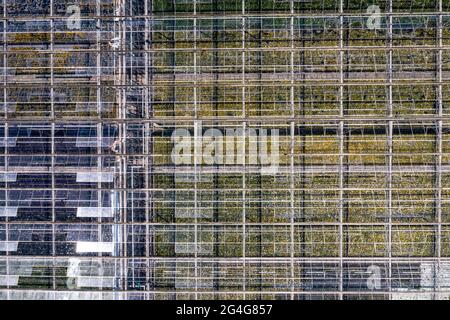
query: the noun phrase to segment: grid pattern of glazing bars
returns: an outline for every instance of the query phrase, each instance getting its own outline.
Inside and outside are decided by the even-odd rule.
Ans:
[[[2,0],[1,47],[2,94],[0,157],[0,299],[263,299],[448,299],[450,295],[450,2],[443,0],[146,0],[142,1],[122,0]],[[256,129],[279,130],[279,167],[273,174],[262,173],[262,165],[250,160],[251,153],[238,154],[232,162],[209,164],[202,159],[200,149],[210,128],[224,134],[234,129],[239,143],[249,144]],[[171,157],[174,146],[173,133],[178,128],[190,133],[191,164],[176,165]],[[81,27],[70,29],[68,7],[75,4],[81,9]],[[380,7],[380,29],[368,28],[370,5]]]

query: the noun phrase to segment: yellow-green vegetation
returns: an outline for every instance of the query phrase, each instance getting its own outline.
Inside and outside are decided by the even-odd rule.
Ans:
[[[51,34],[47,32],[31,32],[27,33],[8,33],[8,43],[17,44],[30,44],[45,43],[49,43],[51,40]]]
[[[300,156],[300,163],[307,165],[335,165],[339,164],[339,141],[336,135],[329,134],[329,135],[323,134],[325,135],[307,135],[303,137],[296,137],[296,140],[301,140],[297,143],[295,143],[294,153]]]
[[[19,48],[11,48],[9,53],[7,57],[7,63],[10,68],[14,68],[16,75],[39,75],[50,74],[50,55],[46,53],[40,53],[37,49],[30,47],[21,47]],[[14,52],[19,50],[21,52]]]
[[[311,227],[299,227],[295,228],[295,255],[298,257],[334,257],[339,256],[339,235],[338,228],[334,226],[332,227],[317,226]]]
[[[286,13],[290,12],[290,1],[268,0],[245,0],[245,12],[255,13],[274,12]],[[198,13],[219,13],[242,12],[242,0],[217,0],[213,2],[198,3],[196,8]],[[339,9],[339,1],[334,0],[308,1],[309,2],[294,1],[294,8],[295,12],[313,12],[336,13]],[[412,0],[410,1],[397,1],[393,3],[393,8],[394,12],[433,12],[436,8],[436,4],[434,0]],[[193,12],[195,6],[190,2],[168,2],[164,0],[156,0],[153,4],[155,13],[161,15],[173,12],[181,13],[180,14]],[[355,13],[365,12],[370,5],[379,5],[382,11],[386,10],[386,2],[381,0],[355,0],[357,1],[345,2],[344,12]]]
[[[55,32],[54,35],[54,39],[53,39],[55,43],[65,43],[75,41],[86,40],[89,36],[90,35],[84,32],[69,31],[67,32]]]
[[[349,227],[345,232],[346,241],[344,250],[346,251],[346,256],[353,257],[386,257],[388,254],[387,248],[388,246],[388,242],[386,238],[387,231],[385,227],[375,227]]]
[[[402,165],[433,164],[435,160],[435,137],[432,135],[417,134],[413,135],[409,134],[398,134],[393,137],[393,148],[394,152],[393,157],[393,161],[395,165]]]
[[[396,257],[433,257],[434,255],[435,234],[432,228],[424,227],[415,227],[411,226],[407,227],[399,227],[395,226],[392,231],[392,254]]]
[[[348,164],[355,165],[384,165],[386,162],[387,140],[385,135],[372,135],[368,134],[366,135],[351,135],[348,140],[348,151],[349,155],[347,158]]]
[[[450,257],[450,228],[448,227],[443,227],[442,231],[441,244],[442,252],[442,256],[446,257]]]

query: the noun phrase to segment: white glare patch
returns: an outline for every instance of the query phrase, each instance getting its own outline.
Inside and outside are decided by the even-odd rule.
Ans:
[[[18,207],[0,207],[0,217],[17,217]]]
[[[9,138],[4,138],[0,140],[0,147],[16,147],[17,142],[17,138],[15,137],[7,137]]]
[[[113,288],[114,286],[114,278],[112,277],[107,277],[99,276],[95,277],[91,276],[81,276],[77,277],[77,287],[80,288]]]
[[[112,218],[113,216],[113,211],[111,207],[78,207],[77,210],[77,217],[80,218]]]
[[[78,182],[91,183],[99,183],[97,182],[108,183],[113,182],[114,175],[113,173],[103,172],[78,172],[76,177],[76,181]]]
[[[13,173],[10,172],[6,173],[1,173],[0,176],[0,182],[16,182],[17,180],[17,173]]]
[[[113,253],[114,245],[113,243],[105,242],[77,242],[76,245],[76,252],[79,253]]]
[[[0,286],[16,286],[18,285],[19,277],[20,276],[12,275],[9,276],[5,275],[0,275]]]
[[[113,49],[119,49],[121,44],[121,40],[120,37],[116,37],[112,39],[111,40],[109,43],[110,45]]]
[[[1,251],[6,252],[16,252],[18,248],[18,241],[1,241],[0,244],[0,253]]]

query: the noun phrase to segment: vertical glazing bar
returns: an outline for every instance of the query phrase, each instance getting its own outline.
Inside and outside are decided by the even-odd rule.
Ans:
[[[389,267],[387,284],[390,295],[390,299],[392,299],[392,251],[393,247],[392,240],[392,225],[393,205],[392,201],[393,194],[392,190],[393,180],[393,124],[394,126],[393,117],[393,45],[393,0],[389,0],[388,7],[388,44],[389,48],[388,55],[388,119],[389,117],[388,126],[388,155],[387,186],[388,187],[387,194],[388,233],[388,243],[387,247],[388,251]]]
[[[3,40],[3,80],[4,118],[5,121],[4,126],[4,135],[3,137],[5,146],[4,150],[5,172],[5,177],[9,171],[9,159],[8,152],[9,148],[8,143],[9,136],[8,113],[8,98],[7,93],[8,75],[7,77],[8,69],[8,57],[7,53],[8,49],[7,40],[7,34],[6,32],[8,24],[6,0],[2,0],[3,8],[3,34],[2,32]],[[11,275],[9,253],[8,251],[4,253],[6,257],[6,276],[9,278]],[[8,179],[6,179],[5,184],[5,204],[8,209],[9,203],[9,190]],[[8,243],[9,239],[9,217],[5,217],[5,230],[6,234],[5,239]],[[8,283],[6,287],[7,291],[7,295],[6,296],[7,300],[11,300],[10,289],[10,284]]]
[[[295,236],[295,127],[295,122],[291,122],[290,127],[290,212],[291,210],[290,219],[290,272],[291,300],[295,300]]]
[[[5,178],[9,171],[8,141],[9,135],[9,126],[7,122],[5,122],[4,129],[4,135],[3,137],[5,146],[4,150],[5,168]],[[6,261],[6,275],[8,278],[11,276],[9,251],[5,251]],[[5,239],[7,244],[9,241],[9,236],[10,230],[9,225],[10,221],[8,215],[5,218],[5,234],[6,232]],[[5,179],[5,203],[7,209],[9,205],[9,196],[8,187],[9,189],[8,179]],[[7,287],[7,300],[10,300],[10,285],[8,280]]]
[[[143,131],[142,135],[143,139],[144,174],[145,194],[145,254],[145,290],[149,291],[151,287],[150,270],[150,247],[151,243],[150,224],[154,219],[150,220],[150,202],[152,190],[150,190],[150,176],[154,174],[150,172],[151,164],[151,154],[150,141],[154,127],[148,122],[146,122],[143,127]],[[148,21],[150,16],[153,12],[153,0],[145,0],[145,9],[144,7],[145,21],[144,36],[145,42],[144,47],[145,53],[144,57],[145,61],[145,80],[144,113],[147,121],[150,117],[149,109],[150,105],[150,97],[149,70],[152,65],[148,63],[150,58],[149,51],[151,47],[151,40],[150,29],[153,25],[152,21]],[[149,1],[150,3],[150,9],[149,6]]]
[[[291,213],[290,222],[290,255],[291,259],[290,264],[290,272],[291,300],[295,300],[295,264],[294,260],[295,256],[295,225],[294,227],[295,219],[295,153],[295,123],[291,121],[290,132],[290,209]],[[290,44],[291,48],[290,53],[290,99],[291,117],[295,119],[295,100],[294,77],[294,12],[294,0],[290,0]]]
[[[291,245],[290,249],[291,259],[291,271],[290,275],[291,289],[291,300],[295,300],[295,224],[295,155],[295,122],[291,122],[290,152],[291,154],[291,172],[290,177],[291,183],[290,187],[291,205]],[[290,11],[291,15],[290,20],[290,39],[291,43],[290,60],[291,82],[290,94],[291,110],[291,117],[295,119],[295,81],[294,77],[295,73],[294,64],[295,53],[294,30],[294,23],[295,13],[294,0],[290,0]]]
[[[242,40],[241,38],[242,44],[242,49],[241,53],[242,65],[241,75],[242,79],[242,117],[246,119],[246,24],[247,20],[245,16],[245,0],[242,0],[242,15],[241,22],[242,34],[241,32]]]
[[[198,269],[198,255],[199,251],[198,234],[199,199],[198,190],[198,178],[199,172],[198,167],[202,165],[202,125],[201,121],[196,121],[194,124],[194,187],[194,222],[194,253],[195,259],[194,263],[195,267],[195,298],[198,299],[198,276],[199,278]]]
[[[295,90],[294,83],[295,85],[294,76],[295,72],[294,67],[294,52],[295,47],[294,38],[294,0],[290,0],[290,99],[291,117],[294,118],[295,116]]]
[[[102,124],[101,119],[102,115],[101,104],[101,80],[100,82],[101,74],[101,22],[100,15],[101,17],[100,0],[96,0],[95,5],[95,13],[97,17],[96,22],[95,42],[96,58],[95,72],[96,76],[95,78],[96,84],[96,104],[97,122],[95,126],[96,141],[97,167],[94,169],[100,174],[102,171],[102,151],[101,147],[102,143]],[[97,191],[97,202],[96,204],[97,208],[102,208],[102,185],[99,180],[96,185]],[[102,242],[102,219],[100,214],[97,219],[97,225],[98,241]],[[101,253],[98,253],[98,263],[100,267],[99,270],[103,271],[103,262]],[[101,275],[99,273],[100,280],[102,285]]]
[[[50,92],[51,116],[52,120],[51,129],[51,186],[52,184],[51,196],[52,208],[51,206],[52,216],[52,286],[53,290],[56,290],[56,268],[55,270],[56,262],[56,223],[55,200],[56,196],[55,185],[55,120],[55,109],[54,86],[54,66],[55,62],[54,53],[54,31],[55,26],[53,17],[54,15],[53,9],[54,7],[54,1],[50,0],[50,17],[51,15],[50,24]]]
[[[194,100],[194,109],[195,119],[198,119],[198,70],[197,66],[198,62],[197,41],[198,34],[197,25],[198,22],[197,17],[197,0],[194,0],[193,15],[193,47],[194,79],[194,89],[193,87],[194,92],[193,96]]]
[[[119,124],[120,131],[119,132],[120,146],[119,150],[120,156],[118,157],[119,163],[119,183],[120,193],[119,210],[119,221],[122,224],[115,226],[116,237],[120,251],[116,254],[127,257],[127,232],[126,228],[127,220],[127,198],[126,194],[127,178],[126,157],[125,159],[126,149],[127,125],[125,121],[121,121]],[[126,0],[118,0],[117,16],[119,37],[119,55],[120,63],[119,90],[121,94],[119,104],[119,120],[125,120],[127,109],[127,92],[128,86],[127,65],[126,45],[127,37],[125,17],[127,13],[126,8]],[[117,289],[125,291],[127,286],[126,259],[119,259],[118,264],[118,285]]]
[[[242,201],[243,205],[242,210],[242,258],[243,256],[242,265],[242,283],[243,299],[245,299],[247,286],[246,285],[246,238],[246,175],[245,170],[246,158],[245,154],[246,136],[246,123],[243,121],[242,126],[243,151],[244,149],[243,155],[237,155],[237,157],[242,156],[242,162],[244,169],[241,174],[242,174]],[[242,40],[242,72],[242,117],[245,119],[247,115],[246,104],[246,41],[247,27],[246,6],[246,0],[242,0],[241,4],[242,8]],[[236,143],[239,143],[238,139],[240,138],[237,133],[236,138]],[[238,159],[237,164],[241,163]]]
[[[443,75],[443,66],[442,68],[443,60],[443,0],[438,0],[437,35],[437,57],[436,61],[437,65],[437,103],[437,116],[440,118],[437,123],[436,150],[437,154],[436,161],[436,181],[435,185],[436,189],[436,211],[437,219],[436,254],[438,259],[437,264],[437,271],[435,275],[436,279],[438,295],[441,293],[441,282],[443,278],[442,261],[441,263],[442,255],[442,172],[443,150],[443,122],[441,119],[443,115],[443,89],[442,85]]]
[[[195,299],[198,299],[198,280],[199,276],[198,269],[198,255],[199,251],[198,238],[198,220],[199,210],[198,197],[199,199],[198,190],[198,166],[202,166],[202,127],[201,122],[195,122],[194,137],[195,140],[194,145],[194,189],[194,201],[195,225],[194,230],[195,243],[194,247],[195,253]],[[197,0],[194,0],[193,14],[194,14],[193,28],[194,36],[193,34],[194,42],[194,99],[195,119],[198,119],[198,95],[197,68],[197,22]]]
[[[237,155],[242,157],[241,163],[243,164],[242,177],[242,238],[242,269],[243,299],[246,300],[246,292],[247,288],[246,281],[247,283],[246,274],[246,265],[247,261],[246,258],[247,254],[246,249],[246,231],[247,233],[246,224],[246,190],[247,186],[246,177],[246,147],[247,123],[243,121],[242,126],[242,142],[241,142],[243,146],[242,151],[242,155]],[[236,139],[239,139],[238,134]]]
[[[344,129],[344,121],[342,120],[344,117],[344,27],[345,29],[344,20],[344,0],[340,0],[339,15],[340,22],[339,37],[339,58],[340,78],[339,97],[340,111],[339,111],[341,120],[339,122],[338,132],[339,146],[339,298],[343,301],[343,287],[344,267],[343,263],[344,249],[344,235],[343,226],[344,204],[344,148],[345,144]]]
[[[98,120],[100,121],[102,117],[102,111],[101,88],[101,33],[102,26],[101,21],[101,9],[100,0],[96,0],[96,13],[97,17],[96,22],[96,86],[97,84],[96,93],[96,109],[98,116]]]

